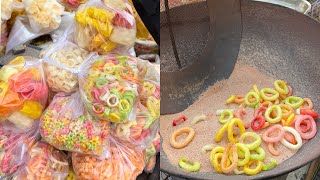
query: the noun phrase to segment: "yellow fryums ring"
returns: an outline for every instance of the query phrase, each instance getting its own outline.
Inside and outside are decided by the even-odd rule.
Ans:
[[[240,135],[243,135],[241,134],[245,133],[245,128],[243,123],[242,120],[238,119],[239,118],[235,118],[231,120],[228,124],[228,139],[230,142],[234,142],[237,143],[238,141],[238,139],[235,139],[234,136],[234,125],[236,124],[238,127],[240,131]]]
[[[201,166],[202,165],[198,162],[192,162],[188,160],[185,158],[180,158],[179,161],[179,167],[187,171],[192,172],[196,172],[200,170]]]
[[[280,80],[276,80],[274,83],[274,84],[276,91],[277,91],[281,94],[287,95],[289,92],[289,90],[286,83],[284,81]]]
[[[260,146],[262,141],[260,136],[258,134],[251,132],[244,132],[246,133],[242,134],[239,140],[239,142],[244,144],[248,147],[249,150],[253,150]],[[247,137],[251,137],[255,139],[255,141],[249,144],[245,144],[244,141],[246,137],[247,139]]]
[[[219,129],[218,133],[216,134],[215,139],[216,142],[220,142],[224,133],[227,131],[229,122],[227,122],[227,123],[223,125],[223,127]]]
[[[261,162],[263,161],[254,160],[252,160],[248,162],[244,167],[244,172],[249,175],[254,175],[259,173],[260,171],[261,173],[263,163]],[[256,167],[253,169],[250,168],[250,166],[254,163],[256,162],[257,163]]]

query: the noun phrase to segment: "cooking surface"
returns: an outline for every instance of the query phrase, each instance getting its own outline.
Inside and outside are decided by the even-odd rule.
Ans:
[[[316,106],[315,110],[319,111],[320,98],[319,93],[320,86],[319,82],[320,76],[320,59],[320,37],[319,39],[320,26],[317,22],[310,18],[292,10],[277,6],[259,2],[243,1],[241,3],[242,27],[242,39],[237,62],[258,66],[261,71],[272,74],[279,78],[288,80],[295,89],[298,95],[311,98]],[[315,151],[318,147],[320,139],[319,131],[316,136],[302,147],[295,155],[284,162],[271,171],[266,171],[255,176],[236,176],[243,179],[252,178],[259,178],[277,176],[291,171],[306,164],[320,155],[320,151]],[[179,169],[170,165],[166,156],[161,156],[161,164],[160,166],[163,171],[171,173],[175,175],[191,178],[205,179],[220,178],[226,178],[226,176],[212,173],[201,173],[187,174]],[[199,86],[198,91],[202,92],[206,89]]]

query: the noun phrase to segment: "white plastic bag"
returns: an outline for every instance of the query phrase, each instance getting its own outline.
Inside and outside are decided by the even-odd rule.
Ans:
[[[58,28],[61,22],[61,15],[62,15],[64,11],[64,7],[54,0],[23,0],[32,30],[37,33],[47,33]]]

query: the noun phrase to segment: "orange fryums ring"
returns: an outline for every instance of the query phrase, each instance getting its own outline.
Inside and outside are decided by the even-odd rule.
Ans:
[[[271,154],[275,156],[279,156],[280,154],[280,152],[279,151],[275,149],[274,144],[275,143],[268,143],[268,149]]]
[[[314,106],[311,100],[312,99],[307,98],[303,98],[303,102],[304,101],[300,108],[303,109],[311,109],[309,110],[313,109]],[[303,105],[307,104],[307,106],[306,107]]]
[[[235,103],[239,104],[244,103],[245,96],[241,95],[236,95],[234,101]]]
[[[262,106],[267,108],[273,105],[273,103],[269,101],[263,101],[265,102],[261,103]]]
[[[195,135],[195,130],[192,128],[188,127],[185,127],[181,128],[173,132],[172,136],[171,134],[170,142],[171,146],[177,149],[183,148],[184,147],[188,145],[193,139]],[[181,142],[177,142],[176,139],[176,137],[184,133],[187,133],[188,135],[185,140]]]
[[[290,106],[285,104],[281,104],[279,105],[282,110],[282,117],[283,119],[287,119],[293,112],[294,114],[294,109]]]
[[[229,173],[233,171],[237,166],[238,160],[238,151],[237,146],[233,143],[229,143],[225,149],[221,162],[221,168],[223,173]],[[229,158],[229,152],[231,149],[232,147],[232,156],[233,154],[232,164],[229,166],[227,166],[227,165]]]

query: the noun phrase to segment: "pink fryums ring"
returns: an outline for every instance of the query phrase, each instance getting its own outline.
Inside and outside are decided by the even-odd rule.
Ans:
[[[262,139],[266,142],[273,143],[281,141],[281,138],[282,140],[284,138],[284,134],[285,132],[282,126],[278,124],[274,125],[267,129],[267,131],[262,135]],[[277,130],[279,131],[278,135],[275,137],[270,137],[269,135],[277,131]]]
[[[104,112],[105,108],[103,104],[99,103],[94,103],[92,107],[92,109],[95,113],[100,114],[102,114]]]
[[[314,120],[311,116],[307,115],[298,115],[295,121],[295,128],[296,130],[300,135],[302,139],[306,139],[306,140],[310,139],[314,137],[317,131],[317,129],[316,124]],[[310,130],[307,132],[302,132],[301,128],[301,124],[303,120],[308,121],[311,123],[311,130]]]

